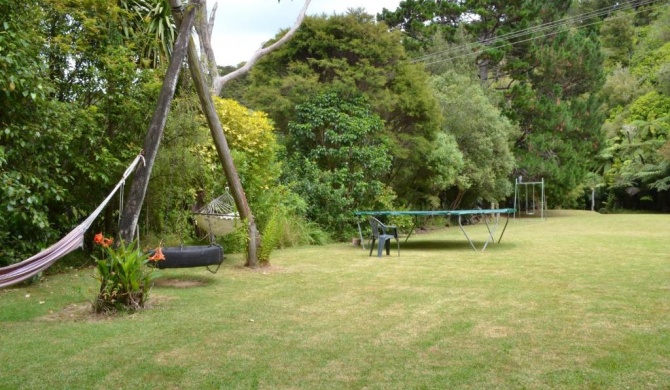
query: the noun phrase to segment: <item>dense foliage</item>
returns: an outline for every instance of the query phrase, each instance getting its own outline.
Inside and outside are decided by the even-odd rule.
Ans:
[[[444,136],[455,139],[455,144],[449,155],[462,161],[447,161],[441,169],[444,173],[453,172],[456,176],[455,180],[445,181],[442,187],[444,202],[448,208],[457,209],[462,204],[469,208],[474,204],[483,204],[497,203],[511,193],[512,187],[509,178],[515,165],[514,156],[511,150],[512,141],[518,130],[487,97],[480,83],[465,76],[450,71],[441,75],[433,77],[433,83],[444,114],[448,119],[443,126]]]
[[[3,107],[0,118],[0,264],[13,263],[45,247],[74,226],[102,200],[139,150],[137,139],[142,136],[160,81],[154,71],[137,69],[137,57],[116,26],[120,16],[115,7],[109,7],[107,2],[89,2],[86,7],[78,2],[41,1],[13,2],[3,0],[0,5],[4,20],[0,27],[0,103]],[[98,221],[109,228],[113,225],[112,208]]]
[[[629,61],[618,65],[610,74],[603,90],[603,94],[607,100],[608,117],[603,127],[607,143],[600,153],[605,184],[609,192],[604,206],[611,208],[651,209],[665,211],[670,210],[670,161],[668,154],[670,147],[670,80],[668,76],[670,67],[670,10],[666,7],[654,8],[652,23],[635,27],[632,39],[637,42],[629,56]],[[612,16],[618,19],[626,17],[631,20],[633,11],[627,10]]]
[[[372,111],[384,121],[384,129],[375,133],[387,143],[391,169],[377,177],[397,193],[400,203],[422,205],[431,194],[423,190],[431,186],[431,181],[442,175],[425,164],[424,157],[430,154],[439,131],[440,116],[435,99],[429,87],[428,76],[420,65],[410,63],[400,43],[400,36],[396,33],[389,33],[384,25],[375,23],[372,17],[359,10],[354,10],[346,15],[309,17],[291,41],[259,63],[252,72],[250,85],[245,98],[253,107],[266,111],[275,122],[280,133],[287,134],[289,121],[295,117],[297,106],[310,100],[312,96],[335,89],[349,95],[361,95],[366,98]]]
[[[307,203],[307,217],[334,233],[340,238],[345,238],[343,233],[350,230],[351,210],[356,208],[367,209],[391,206],[384,199],[384,195],[390,192],[379,179],[389,173],[391,163],[386,140],[382,137],[383,123],[379,116],[371,112],[368,103],[361,96],[348,96],[335,92],[325,92],[297,106],[294,121],[289,122],[286,143],[287,161],[284,174],[286,180]]]

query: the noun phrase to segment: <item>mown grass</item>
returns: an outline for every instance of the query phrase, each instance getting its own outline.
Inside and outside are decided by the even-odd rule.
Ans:
[[[603,215],[589,212],[563,211],[551,213],[546,221],[511,220],[501,244],[490,245],[485,252],[473,252],[457,226],[414,236],[401,244],[401,256],[368,257],[368,252],[347,244],[289,249],[273,253],[271,269],[248,270],[239,255],[230,255],[215,276],[202,269],[164,270],[151,295],[152,308],[137,314],[107,318],[91,316],[87,302],[96,295],[92,268],[52,276],[39,285],[0,290],[0,389],[277,389],[556,388],[561,389],[670,388],[670,215]],[[486,237],[483,224],[466,227],[479,246]]]

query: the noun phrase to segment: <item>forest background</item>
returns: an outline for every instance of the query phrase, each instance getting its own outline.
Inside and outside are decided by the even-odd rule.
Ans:
[[[406,0],[395,9],[372,16],[357,8],[342,15],[308,16],[294,37],[278,50],[260,60],[248,75],[228,84],[216,103],[244,188],[267,245],[305,244],[352,237],[355,209],[442,209],[511,206],[515,179],[545,180],[549,208],[591,208],[593,201],[599,211],[632,210],[670,211],[670,8],[666,1],[424,1]],[[107,194],[140,149],[155,107],[175,35],[170,8],[161,0],[30,0],[22,2],[0,0],[0,225],[0,266],[17,262],[56,241],[90,213]],[[199,239],[189,214],[225,191],[227,184],[185,65],[155,164],[140,221],[144,241],[187,242]],[[120,212],[109,206],[91,231],[115,232]],[[227,250],[244,247],[243,233],[225,238]]]

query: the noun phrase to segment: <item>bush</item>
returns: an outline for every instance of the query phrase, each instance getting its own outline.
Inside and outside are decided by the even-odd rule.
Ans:
[[[96,313],[118,311],[134,311],[144,308],[153,282],[157,275],[154,269],[148,267],[149,257],[138,249],[135,242],[128,244],[121,242],[117,248],[113,248],[111,239],[103,237],[101,232],[94,237],[94,242],[102,247],[103,255],[102,259],[96,259],[96,268],[95,277],[100,283],[100,288],[93,306]],[[162,253],[159,248],[152,259],[157,260],[162,259]]]

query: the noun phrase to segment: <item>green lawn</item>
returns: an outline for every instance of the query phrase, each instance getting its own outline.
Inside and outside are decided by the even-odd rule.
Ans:
[[[40,285],[0,290],[0,389],[448,389],[453,388],[670,389],[670,215],[607,215],[578,211],[553,211],[546,221],[512,219],[501,243],[492,245],[484,252],[473,252],[457,226],[418,235],[401,244],[401,257],[368,257],[367,251],[345,244],[291,249],[274,252],[270,269],[246,270],[239,255],[229,255],[217,275],[202,269],[165,270],[151,294],[151,309],[132,315],[100,319],[89,314],[89,301],[96,295],[92,268],[49,277]],[[483,224],[466,227],[479,246],[486,237]]]

